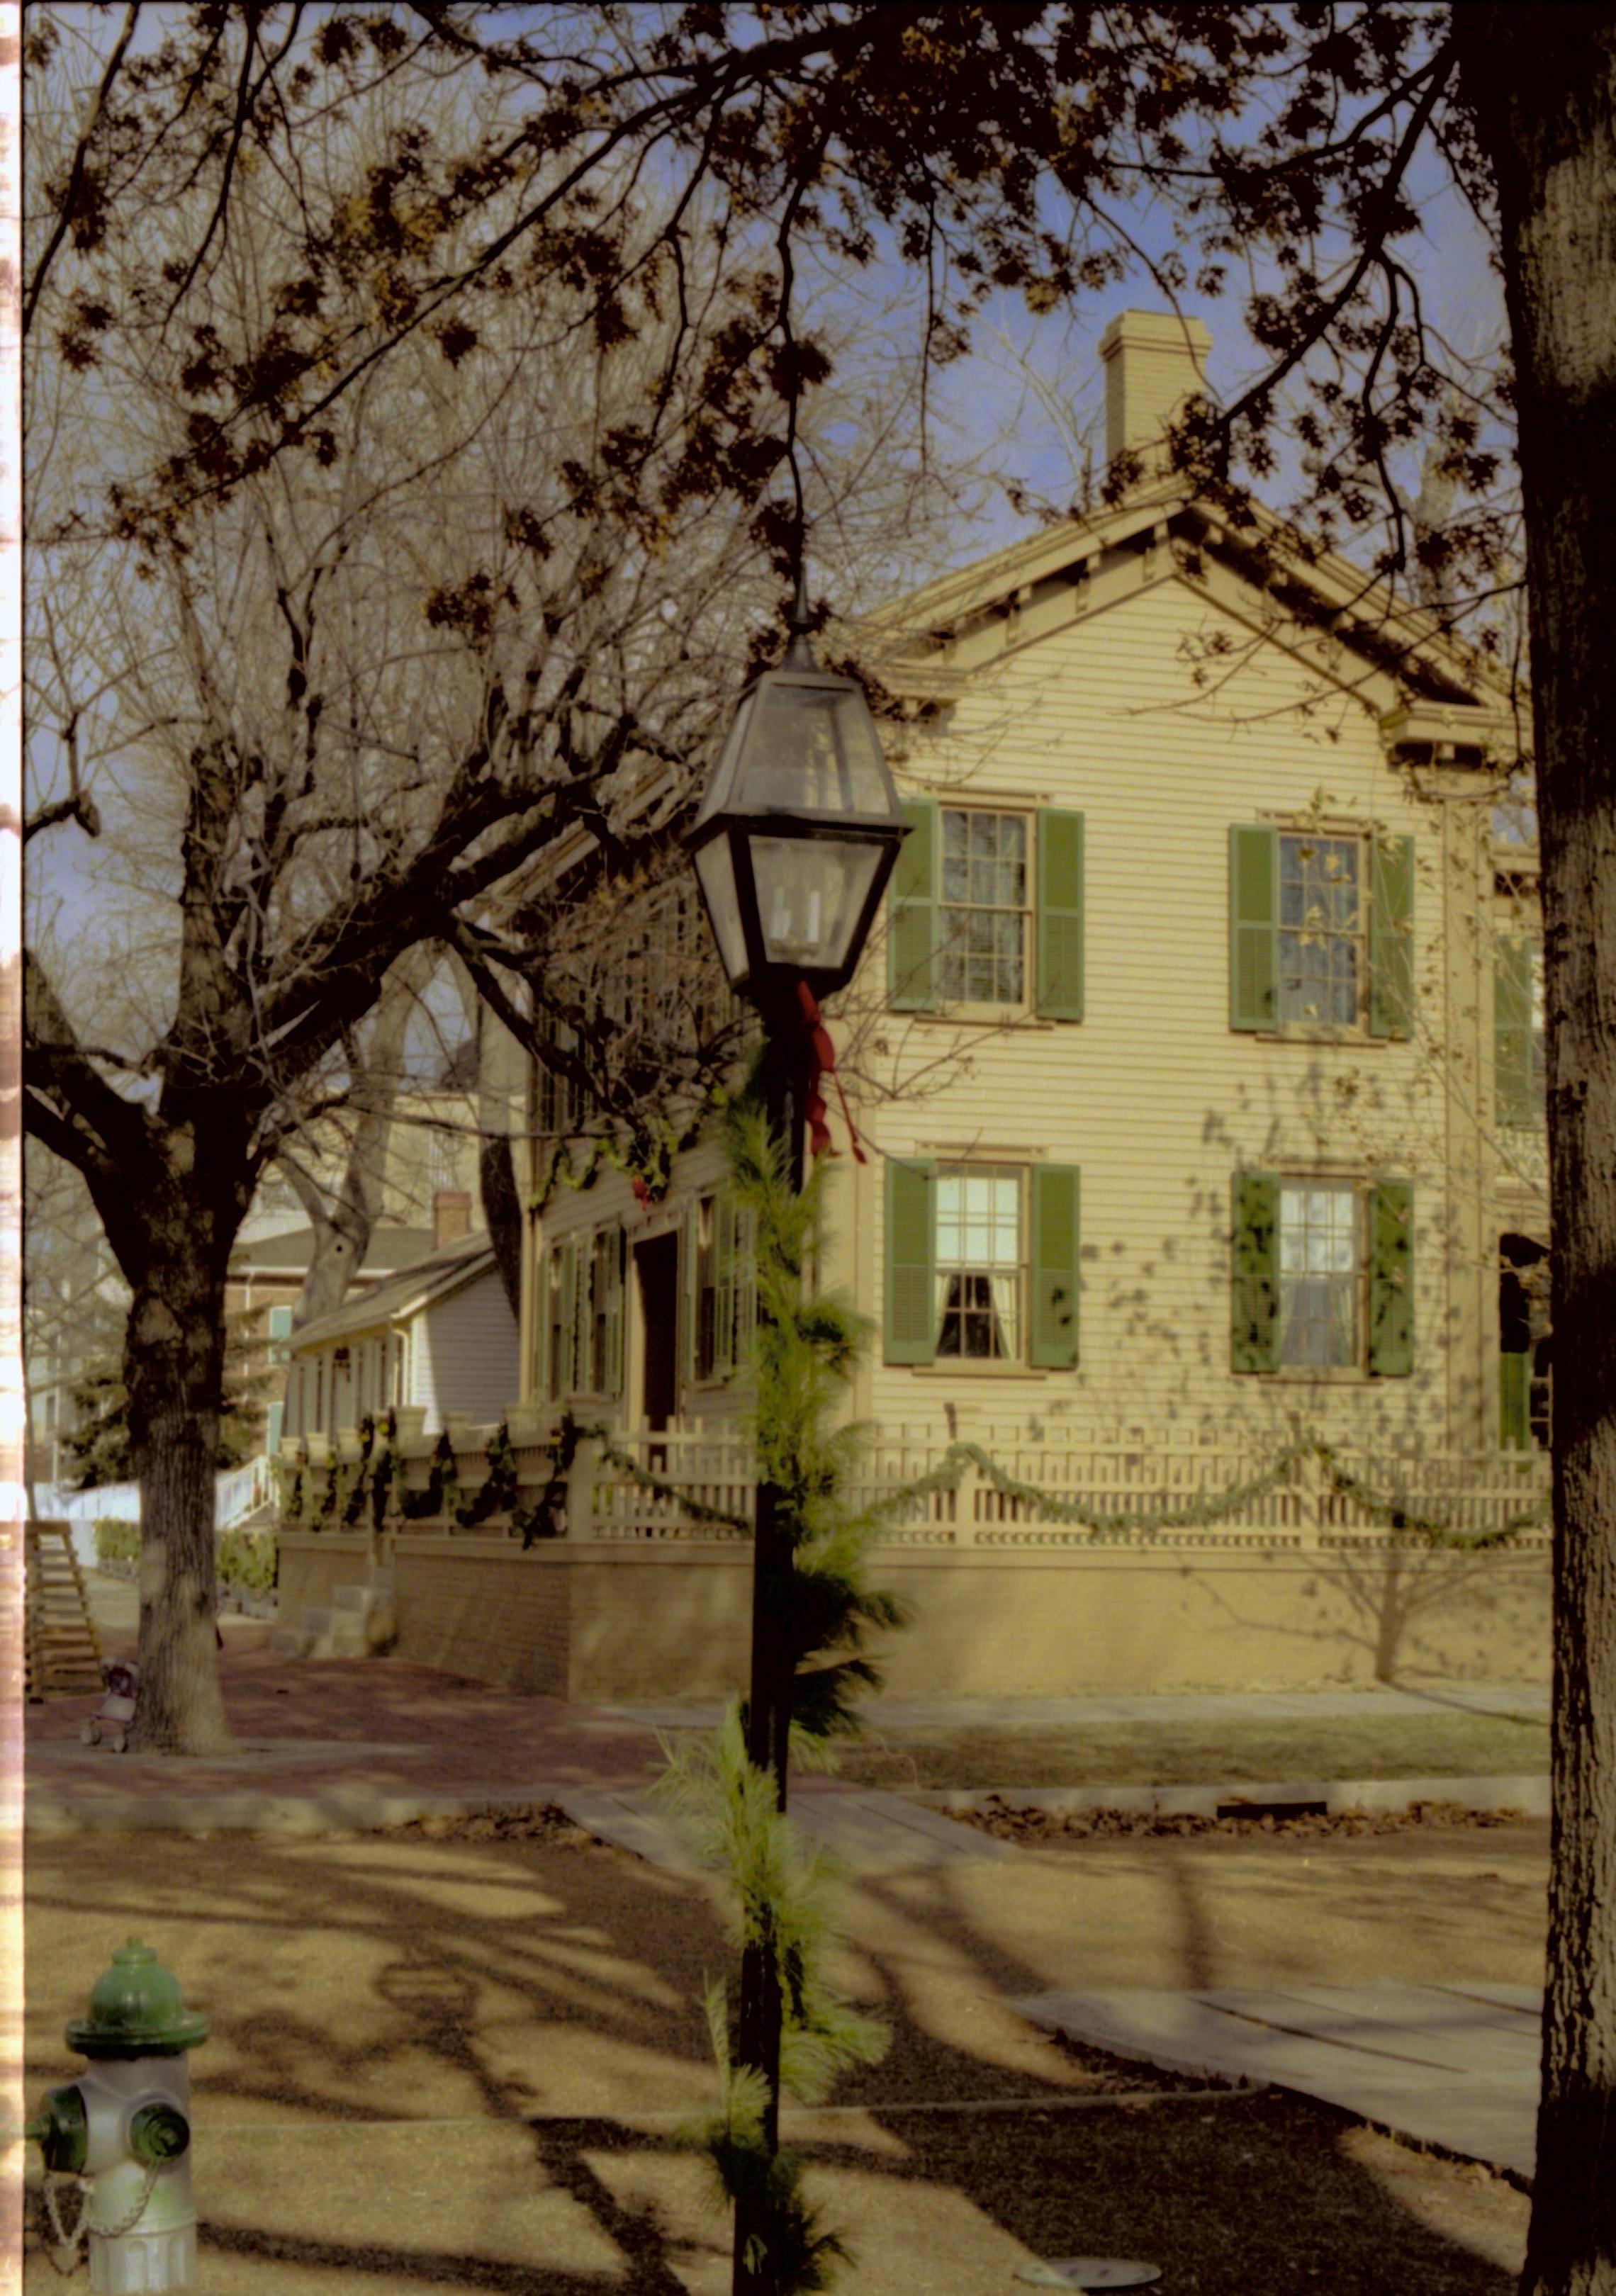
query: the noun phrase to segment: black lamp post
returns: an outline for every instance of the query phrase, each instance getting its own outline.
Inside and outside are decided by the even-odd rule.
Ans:
[[[815,998],[845,985],[856,970],[906,828],[866,700],[855,680],[817,668],[808,641],[801,584],[784,661],[746,688],[687,840],[718,950],[732,986],[758,1006],[765,1026],[764,1087],[771,1137],[785,1141],[792,1188],[801,1189],[810,1032],[800,992],[804,984]],[[772,1773],[778,1808],[785,1810],[793,1664],[783,1630],[793,1559],[775,1485],[757,1486],[748,1755],[754,1767]],[[767,2085],[767,2136],[772,2152],[777,2146],[782,1999],[771,1963],[758,1947],[742,1955],[739,2061],[762,2073]],[[736,2210],[734,2296],[762,2296],[775,2285],[771,2264],[755,2274],[746,2258],[756,2227]]]

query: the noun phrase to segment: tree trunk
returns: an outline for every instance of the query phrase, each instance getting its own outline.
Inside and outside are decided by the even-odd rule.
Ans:
[[[1523,2296],[1616,2296],[1616,653],[1610,638],[1616,598],[1616,9],[1586,6],[1477,5],[1455,11],[1463,86],[1499,192],[1507,302],[1515,357],[1525,514],[1547,1002],[1554,1356],[1554,1582],[1552,1865],[1543,2070],[1537,2170]]]
[[[125,1349],[131,1447],[141,1497],[139,1689],[134,1743],[141,1751],[197,1756],[232,1750],[217,1665],[215,1499],[224,1369],[224,1275],[204,1238],[170,1231],[133,1299]]]
[[[308,1214],[315,1238],[310,1267],[294,1310],[294,1328],[336,1310],[343,1304],[353,1281],[364,1265],[384,1201],[386,1168],[408,1028],[437,961],[434,947],[425,945],[408,951],[388,975],[361,1058],[355,1063],[352,1086],[355,1128],[342,1183],[329,1207],[318,1185],[303,1171],[293,1152],[283,1159],[283,1167]]]

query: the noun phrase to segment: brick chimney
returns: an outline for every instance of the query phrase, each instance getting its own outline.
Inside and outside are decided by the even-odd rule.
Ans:
[[[433,1247],[436,1251],[468,1235],[471,1228],[472,1197],[469,1192],[462,1190],[437,1190],[432,1198]]]
[[[1211,336],[1200,320],[1161,313],[1128,310],[1112,319],[1102,340],[1099,352],[1105,370],[1107,460],[1112,463],[1125,450],[1141,455],[1147,477],[1165,469],[1163,443],[1168,428],[1187,399],[1206,390],[1205,363],[1211,347]]]

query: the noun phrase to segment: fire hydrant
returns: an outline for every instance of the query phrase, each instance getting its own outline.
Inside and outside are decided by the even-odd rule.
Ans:
[[[178,1982],[149,1947],[133,1938],[118,1950],[91,1993],[88,2015],[66,2026],[67,2046],[92,2062],[78,2082],[52,2091],[25,2132],[44,2149],[47,2238],[75,2259],[58,2270],[72,2271],[79,2245],[87,2236],[91,2288],[113,2293],[192,2288],[196,2278],[196,2223],[191,2181],[188,2051],[207,2038],[208,2020],[184,2005]],[[65,2221],[63,2194],[74,2195]]]

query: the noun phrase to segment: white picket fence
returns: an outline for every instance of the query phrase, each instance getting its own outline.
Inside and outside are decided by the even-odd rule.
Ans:
[[[1162,1523],[1264,1477],[1285,1447],[1147,1441],[1131,1431],[1104,1441],[1030,1440],[1022,1430],[988,1431],[980,1446],[1005,1478],[1089,1518],[1064,1522],[968,1462],[956,1483],[919,1494],[890,1514],[882,1535],[889,1543],[911,1546],[1016,1549],[1092,1545],[1097,1538],[1126,1544],[1341,1548],[1422,1535],[1389,1521],[1382,1508],[1333,1488],[1322,1463],[1310,1455],[1292,1462],[1272,1487],[1252,1494],[1237,1512],[1203,1522]],[[612,1439],[613,1460],[592,1439],[578,1443],[558,1513],[568,1538],[622,1542],[744,1540],[749,1538],[757,1468],[751,1446],[730,1431],[654,1432],[644,1428]],[[1549,1464],[1540,1453],[1339,1454],[1336,1464],[1382,1501],[1467,1536],[1497,1531],[1546,1505]],[[871,1442],[849,1496],[874,1503],[936,1472],[947,1451],[932,1431],[897,1431]],[[554,1451],[538,1429],[524,1428],[514,1439],[523,1505],[531,1507],[552,1479]],[[473,1492],[486,1472],[485,1445],[494,1431],[458,1423],[453,1431],[461,1491]],[[408,1484],[418,1490],[428,1481],[434,1440],[414,1435],[402,1445]],[[411,1521],[410,1532],[472,1536],[450,1520]],[[513,1535],[508,1521],[496,1516],[475,1529],[479,1537]],[[324,1446],[304,1479],[312,1490],[323,1482]],[[1546,1523],[1520,1534],[1524,1545],[1547,1540]],[[648,1487],[620,1458],[672,1489]],[[294,1464],[303,1447],[286,1447]]]

